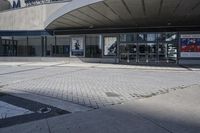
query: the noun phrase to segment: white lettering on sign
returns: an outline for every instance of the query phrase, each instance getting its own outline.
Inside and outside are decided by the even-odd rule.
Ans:
[[[179,37],[182,38],[200,38],[200,34],[183,34]]]

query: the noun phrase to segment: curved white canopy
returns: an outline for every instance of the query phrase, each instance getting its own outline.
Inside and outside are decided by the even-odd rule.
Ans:
[[[74,0],[61,8],[46,20],[45,25],[46,29],[63,29],[86,28],[95,28],[116,27],[148,27],[171,26],[195,26],[200,25],[200,0],[190,0],[192,1],[186,0]]]

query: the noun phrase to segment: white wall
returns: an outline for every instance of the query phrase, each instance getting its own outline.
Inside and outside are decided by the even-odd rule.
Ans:
[[[20,0],[21,4],[21,7],[25,7],[26,6],[24,0]],[[15,1],[17,3],[18,0],[8,0],[10,3],[12,7],[13,5],[13,1]]]
[[[69,2],[65,2],[63,3],[57,3],[41,5],[24,8],[12,10],[8,11],[0,12],[0,30],[43,30],[44,28],[44,23],[47,17],[49,17],[51,14],[64,5],[65,5]]]

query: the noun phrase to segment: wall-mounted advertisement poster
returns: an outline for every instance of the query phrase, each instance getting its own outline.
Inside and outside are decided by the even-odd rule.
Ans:
[[[81,37],[76,37],[72,38],[72,50],[71,53],[72,51],[71,55],[74,56],[84,56],[84,39]]]
[[[181,50],[181,57],[188,58],[195,58],[200,57],[200,34],[185,34],[180,36]]]
[[[107,56],[115,56],[117,52],[117,37],[104,37],[104,55]]]

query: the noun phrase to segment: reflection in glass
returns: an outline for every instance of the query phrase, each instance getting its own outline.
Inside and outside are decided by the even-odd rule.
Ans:
[[[168,32],[166,33],[162,33],[158,34],[158,41],[162,42],[166,42],[175,41],[177,38],[177,33],[174,33]]]
[[[146,53],[146,44],[139,44],[139,53]]]
[[[3,56],[16,56],[16,49],[17,51],[16,45],[16,41],[13,40],[12,37],[7,36],[9,37],[4,36],[0,38],[0,55]]]
[[[146,34],[142,33],[138,33],[137,36],[137,40],[140,41],[146,41]]]
[[[47,43],[46,48],[46,56],[53,56],[53,45],[55,48],[55,37],[53,36],[48,36],[46,41],[47,41],[46,45]]]
[[[155,41],[156,39],[156,34],[150,33],[151,34],[147,34],[147,41]]]
[[[23,37],[14,37],[12,38],[16,41],[17,49],[17,56],[27,56],[28,51],[27,50],[27,37],[25,36]]]
[[[157,44],[155,43],[147,43],[147,50],[148,58],[148,62],[155,61],[157,60]]]
[[[120,34],[120,42],[132,42],[136,39],[134,39],[134,34]]]
[[[56,39],[56,44],[57,45],[53,46],[53,53],[55,56],[62,57],[69,57],[70,55],[70,38],[67,36],[57,36]]]
[[[41,36],[33,36],[35,37],[31,36],[33,37],[28,37],[28,44],[27,48],[28,52],[28,56],[42,56],[42,40]]]
[[[136,62],[137,52],[137,44],[135,43],[131,44],[133,43],[123,43],[125,44],[120,44],[119,48],[120,50],[120,59],[124,61],[129,63],[132,62]]]
[[[168,43],[168,57],[170,61],[176,61],[177,59],[177,47],[175,43]]]
[[[176,43],[160,43],[159,46],[159,61],[162,62],[176,62],[177,58],[177,48]]]

